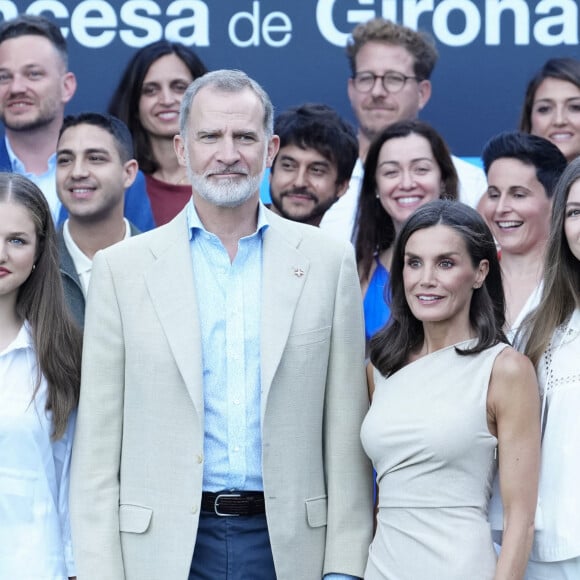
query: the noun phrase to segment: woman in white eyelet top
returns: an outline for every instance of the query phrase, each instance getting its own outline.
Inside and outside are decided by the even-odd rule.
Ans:
[[[544,289],[539,306],[526,323],[522,341],[525,345],[525,352],[536,366],[542,399],[542,452],[537,513],[534,540],[526,576],[527,580],[576,580],[580,578],[580,494],[578,485],[580,476],[580,158],[570,163],[558,184],[554,196],[551,232],[544,271]]]

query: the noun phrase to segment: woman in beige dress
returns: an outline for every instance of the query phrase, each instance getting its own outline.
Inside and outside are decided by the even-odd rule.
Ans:
[[[538,390],[532,363],[506,343],[502,328],[504,321],[504,303],[498,259],[492,234],[476,211],[461,203],[438,200],[419,208],[404,224],[395,244],[391,271],[392,321],[371,340],[371,361],[369,377],[372,404],[361,430],[362,442],[376,469],[379,492],[376,534],[369,551],[365,580],[494,580],[522,578],[532,540],[539,463]],[[498,466],[504,503],[504,545],[497,564],[487,514],[492,481]]]

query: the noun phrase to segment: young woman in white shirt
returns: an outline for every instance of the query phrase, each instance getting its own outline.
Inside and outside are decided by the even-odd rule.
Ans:
[[[526,575],[526,580],[577,580],[580,576],[580,530],[578,481],[580,477],[580,373],[580,158],[569,163],[555,189],[550,233],[543,276],[544,286],[539,306],[524,324],[525,352],[536,366],[542,398],[542,453],[536,526],[532,551]]]
[[[16,174],[2,173],[0,177],[0,578],[38,578],[44,580],[64,580],[75,576],[68,512],[68,476],[76,407],[78,402],[80,378],[81,334],[69,317],[65,304],[59,270],[55,232],[48,204],[40,190],[26,178]]]

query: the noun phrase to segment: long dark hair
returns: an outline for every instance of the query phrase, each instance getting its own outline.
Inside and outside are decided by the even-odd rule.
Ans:
[[[129,129],[133,137],[136,158],[142,171],[147,174],[152,174],[159,168],[159,164],[153,155],[148,135],[139,118],[139,105],[144,80],[151,65],[161,57],[174,53],[186,66],[189,70],[193,80],[207,73],[207,68],[198,56],[190,49],[182,44],[165,40],[161,40],[143,47],[135,53],[129,62],[113,95],[109,104],[108,112],[123,121]]]
[[[355,248],[360,280],[367,280],[370,273],[374,255],[390,248],[394,241],[396,233],[392,218],[384,209],[377,196],[376,170],[381,149],[386,142],[395,138],[403,138],[413,134],[421,136],[429,142],[435,161],[440,169],[443,186],[441,198],[456,200],[458,196],[458,177],[447,145],[437,131],[427,123],[417,120],[408,120],[394,123],[380,133],[372,143],[367,154],[356,219],[356,232]]]
[[[407,243],[412,234],[420,230],[439,225],[448,226],[458,233],[464,241],[474,267],[478,266],[483,259],[489,261],[489,271],[483,285],[473,292],[469,314],[470,322],[477,335],[477,343],[470,349],[456,349],[459,354],[466,355],[478,353],[500,342],[508,342],[502,330],[505,320],[505,303],[499,263],[494,239],[487,225],[476,211],[463,203],[446,200],[434,200],[417,209],[404,224],[395,243],[390,274],[391,321],[370,340],[370,356],[372,364],[385,376],[394,373],[406,364],[411,353],[420,347],[424,339],[423,323],[413,315],[405,297],[403,281],[403,270]]]
[[[82,334],[69,315],[65,302],[59,267],[59,259],[55,231],[49,207],[40,189],[28,179],[18,174],[0,173],[0,201],[14,203],[24,207],[34,224],[37,238],[35,268],[19,289],[16,305],[16,314],[30,325],[39,371],[34,392],[35,397],[43,375],[48,385],[46,409],[51,411],[54,431],[52,435],[56,439],[61,438],[67,427],[68,417],[78,404],[80,384],[80,373],[82,342]]]
[[[536,92],[539,87],[545,79],[550,78],[566,81],[580,88],[580,61],[569,57],[561,57],[547,60],[541,68],[532,78],[527,85],[522,110],[520,114],[519,129],[524,132],[531,133],[531,118]]]

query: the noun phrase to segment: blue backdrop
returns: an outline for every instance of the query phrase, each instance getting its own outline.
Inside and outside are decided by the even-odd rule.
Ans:
[[[528,79],[546,59],[555,56],[578,56],[579,0],[253,0],[0,0],[0,20],[10,18],[21,12],[49,14],[59,23],[69,42],[71,69],[78,75],[79,89],[69,108],[70,113],[91,109],[104,110],[122,69],[136,48],[164,37],[192,46],[210,68],[240,68],[255,78],[266,88],[278,110],[307,101],[326,102],[354,122],[346,94],[346,82],[349,72],[344,47],[349,32],[358,22],[380,15],[428,32],[434,37],[441,56],[433,77],[433,96],[421,116],[441,131],[456,155],[478,156],[483,144],[493,134],[516,126],[524,90]]]

